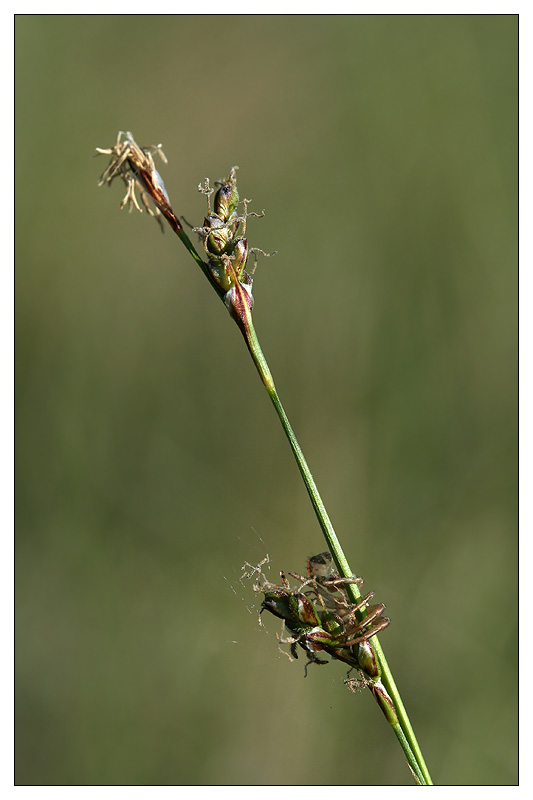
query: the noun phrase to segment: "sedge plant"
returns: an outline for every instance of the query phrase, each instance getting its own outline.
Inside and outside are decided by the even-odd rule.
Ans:
[[[110,185],[117,178],[125,184],[126,192],[121,207],[141,209],[137,194],[145,210],[163,225],[163,217],[177,235],[237,324],[263,384],[271,400],[295,458],[329,551],[314,558],[309,562],[331,555],[337,570],[329,580],[309,578],[315,587],[316,603],[309,602],[308,593],[290,591],[283,574],[281,587],[264,586],[265,598],[262,606],[283,619],[297,637],[286,641],[297,642],[309,652],[312,661],[322,663],[313,652],[319,649],[358,668],[399,741],[416,782],[422,785],[432,785],[432,781],[406,711],[376,633],[388,624],[388,620],[380,616],[377,625],[372,623],[375,617],[360,590],[361,579],[355,579],[278,394],[271,372],[260,345],[252,320],[253,298],[252,289],[257,253],[263,251],[249,247],[246,232],[247,218],[263,215],[248,211],[248,200],[240,201],[237,185],[236,167],[212,188],[207,178],[198,188],[207,198],[208,212],[201,227],[192,230],[199,235],[204,253],[200,255],[173,209],[162,179],[153,162],[156,153],[167,163],[161,146],[140,147],[130,132],[120,131],[114,147],[97,149],[97,153],[110,156],[109,165],[100,178],[99,185]],[[340,583],[344,607],[349,609],[359,635],[354,638],[338,622],[339,617],[327,611],[324,600]],[[254,266],[248,265],[254,254]]]

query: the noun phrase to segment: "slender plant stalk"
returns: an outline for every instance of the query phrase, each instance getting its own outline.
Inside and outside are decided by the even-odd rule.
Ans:
[[[346,579],[354,574],[350,568],[340,543],[337,537],[313,478],[277,392],[270,370],[259,343],[254,327],[250,319],[246,343],[262,381],[271,399],[289,442],[329,549],[333,556],[340,575]],[[398,720],[390,722],[406,755],[409,765],[422,785],[432,785],[431,778],[406,711],[380,644],[376,635],[371,642],[381,666],[381,679],[394,704]],[[357,584],[347,584],[345,588],[355,604],[360,599],[361,593]]]
[[[251,278],[244,270],[248,256],[248,244],[246,239],[236,240],[232,259],[222,254],[227,246],[221,248],[219,257],[206,262],[197,252],[172,208],[162,180],[154,165],[152,153],[158,151],[166,162],[160,146],[140,149],[129,132],[120,132],[115,147],[107,149],[97,148],[97,152],[113,156],[110,163],[100,180],[100,185],[111,182],[119,176],[127,186],[127,192],[122,205],[134,205],[141,211],[135,196],[135,187],[139,190],[146,209],[153,216],[163,215],[227,307],[242,333],[253,361],[272,402],[290,445],[326,541],[341,577],[350,579],[353,574],[328,515],[304,456],[278,395],[272,375],[259,343],[252,320]],[[381,676],[371,687],[374,695],[397,736],[417,783],[432,786],[432,781],[409,719],[378,639],[374,635],[372,645],[380,666]],[[245,229],[247,213],[245,200],[245,217],[237,218],[235,209],[238,201],[234,168],[225,187],[228,191],[223,207],[226,230],[241,223]],[[221,225],[198,229],[204,234],[204,246],[208,255],[213,251],[205,247],[208,239],[213,249],[213,235],[219,235]],[[362,596],[357,583],[347,583],[345,589],[352,602],[356,605]],[[155,212],[147,205],[146,194],[152,199],[156,206]],[[207,180],[203,188],[199,187],[209,198],[211,192]],[[364,619],[367,611],[363,608],[358,614]],[[218,271],[214,268],[215,262],[219,263]]]

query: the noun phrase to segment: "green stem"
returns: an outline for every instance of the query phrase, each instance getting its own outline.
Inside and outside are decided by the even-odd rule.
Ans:
[[[394,702],[402,734],[407,738],[416,760],[424,779],[423,783],[426,785],[433,785],[430,775],[405,708],[380,643],[376,636],[372,640],[372,644],[380,665],[382,674],[381,679],[388,693]],[[395,730],[396,734],[400,740],[399,732]]]
[[[341,576],[347,578],[353,575],[328,515],[304,456],[279,397],[269,368],[259,343],[251,318],[251,314],[247,314],[246,325],[240,325],[249,351],[263,383],[272,401],[289,442],[328,546]],[[432,785],[432,781],[410,722],[377,636],[372,638],[372,644],[381,667],[381,680],[394,704],[399,722],[391,723],[411,768],[422,785]],[[356,584],[347,584],[346,589],[351,599],[355,604],[362,595]]]

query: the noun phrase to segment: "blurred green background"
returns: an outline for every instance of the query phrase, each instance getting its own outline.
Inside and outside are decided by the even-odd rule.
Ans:
[[[249,243],[279,255],[259,262],[254,286],[256,327],[280,393],[352,567],[386,605],[393,624],[380,637],[435,783],[510,784],[517,782],[516,562],[517,17],[502,16],[96,16],[19,16],[16,21],[16,394],[17,408],[16,665],[16,781],[20,784],[413,784],[402,753],[369,693],[352,695],[343,687],[344,666],[333,664],[303,676],[303,661],[291,664],[276,652],[277,619],[257,620],[258,598],[239,582],[241,564],[271,555],[273,580],[280,568],[299,571],[325,545],[283,433],[235,326],[178,239],[146,216],[119,211],[123,186],[96,188],[108,158],[91,159],[96,146],[110,147],[119,129],[132,130],[139,144],[162,143],[170,164],[158,164],[176,212],[200,225],[206,205],[195,187],[206,176],[219,179],[238,163],[239,191],[267,216],[249,222]]]

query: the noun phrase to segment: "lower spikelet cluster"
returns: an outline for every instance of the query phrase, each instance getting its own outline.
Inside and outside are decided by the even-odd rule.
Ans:
[[[374,592],[367,593],[356,603],[352,603],[346,591],[346,585],[353,584],[360,586],[363,582],[361,578],[341,578],[335,570],[331,553],[325,552],[307,559],[307,577],[296,573],[287,573],[301,583],[297,589],[291,588],[284,573],[280,573],[281,585],[272,584],[263,574],[262,567],[266,560],[256,567],[245,564],[244,577],[255,577],[254,590],[264,594],[260,613],[266,610],[283,621],[283,628],[278,645],[289,645],[291,657],[298,658],[298,647],[304,650],[308,658],[305,673],[309,664],[325,665],[328,661],[318,656],[327,655],[357,669],[360,675],[359,679],[347,678],[345,682],[351,690],[366,687],[370,688],[388,719],[393,722],[396,716],[393,703],[381,681],[381,672],[377,656],[370,640],[389,625],[390,620],[383,615],[385,604],[370,604]],[[283,635],[286,629],[290,636]]]

